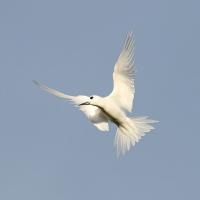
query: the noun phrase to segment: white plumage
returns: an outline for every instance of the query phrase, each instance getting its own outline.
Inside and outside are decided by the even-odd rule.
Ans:
[[[134,62],[133,58],[134,54],[133,49],[133,42],[134,44],[133,38],[133,34],[131,33],[129,34],[128,34],[126,39],[121,53],[115,65],[113,75],[113,90],[110,96],[112,98],[117,102],[120,107],[130,112],[131,112],[132,108],[133,100],[135,92],[134,81]]]
[[[86,116],[99,130],[104,131],[109,131],[109,121],[110,121],[117,125],[117,130],[114,143],[117,149],[117,155],[124,154],[137,142],[148,132],[153,129],[151,123],[155,123],[157,121],[143,117],[131,118],[127,116],[126,111],[131,112],[132,108],[135,91],[134,82],[134,76],[135,74],[133,46],[134,45],[133,34],[129,33],[125,41],[123,48],[117,61],[114,68],[113,77],[113,90],[109,96],[103,97],[98,96],[94,95],[89,97],[81,95],[75,96],[70,96],[53,89],[34,81],[40,88],[56,96],[66,99],[70,101],[75,105],[79,107],[80,109]]]

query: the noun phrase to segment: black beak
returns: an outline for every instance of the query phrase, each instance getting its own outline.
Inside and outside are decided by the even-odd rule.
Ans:
[[[90,105],[90,103],[89,102],[85,102],[80,104],[79,105],[79,106],[86,105]]]

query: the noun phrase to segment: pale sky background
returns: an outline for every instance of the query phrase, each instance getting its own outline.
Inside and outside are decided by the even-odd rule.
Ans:
[[[7,200],[94,200],[111,199],[120,200],[124,199],[145,200],[177,200],[200,199],[200,133],[199,129],[200,117],[200,18],[200,1],[188,0],[156,0],[108,1],[104,0],[66,1],[37,0],[27,1],[1,0],[0,5],[0,155],[0,200]],[[136,92],[133,115],[148,115],[160,121],[153,132],[145,137],[123,157],[117,159],[113,143],[116,127],[112,125],[110,132],[105,134],[97,130],[85,117],[82,113],[68,103],[39,90],[32,82],[33,78],[52,87],[72,95],[81,94],[91,95],[92,94],[106,95],[112,90],[112,73],[114,64],[120,52],[126,33],[131,30],[135,32],[136,44],[135,53],[137,71],[136,78]]]

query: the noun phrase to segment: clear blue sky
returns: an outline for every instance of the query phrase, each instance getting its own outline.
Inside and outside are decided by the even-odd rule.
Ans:
[[[200,183],[200,161],[199,157],[200,147],[199,117],[200,113],[200,59],[199,55],[200,41],[200,14],[199,9],[200,5],[198,1],[175,0],[163,1],[157,0],[103,1],[59,1],[44,0],[24,1],[9,1],[1,0],[0,5],[0,136],[0,200],[66,200],[93,199],[97,200],[108,199],[162,200],[177,199],[185,200],[192,199],[200,199],[199,187]],[[127,32],[133,30],[135,34],[136,42],[135,54],[137,71],[136,78],[136,92],[133,115],[148,115],[160,121],[153,132],[149,134],[128,153],[123,157],[117,160],[113,142],[116,127],[112,126],[111,131],[106,134],[99,131],[87,120],[83,114],[68,103],[41,91],[31,81],[35,79],[50,86],[72,95],[81,94],[91,95],[92,94],[107,95],[112,89],[112,73],[114,64],[120,52],[122,44]]]

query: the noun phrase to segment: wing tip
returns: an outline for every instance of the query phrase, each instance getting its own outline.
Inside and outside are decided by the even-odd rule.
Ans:
[[[33,80],[33,82],[35,85],[40,86],[41,85],[37,80]]]
[[[45,85],[42,84],[36,80],[33,80],[33,83],[41,89],[46,91],[49,92],[48,90],[51,89],[49,88]]]
[[[134,41],[134,32],[132,30],[127,33],[127,38],[129,38],[129,39]]]
[[[129,31],[131,32],[128,32],[124,43],[124,49],[129,50],[127,51],[132,51],[135,41],[134,35],[133,31]]]
[[[131,31],[133,30],[129,31],[127,35],[130,37],[133,37],[134,35],[133,31]]]

